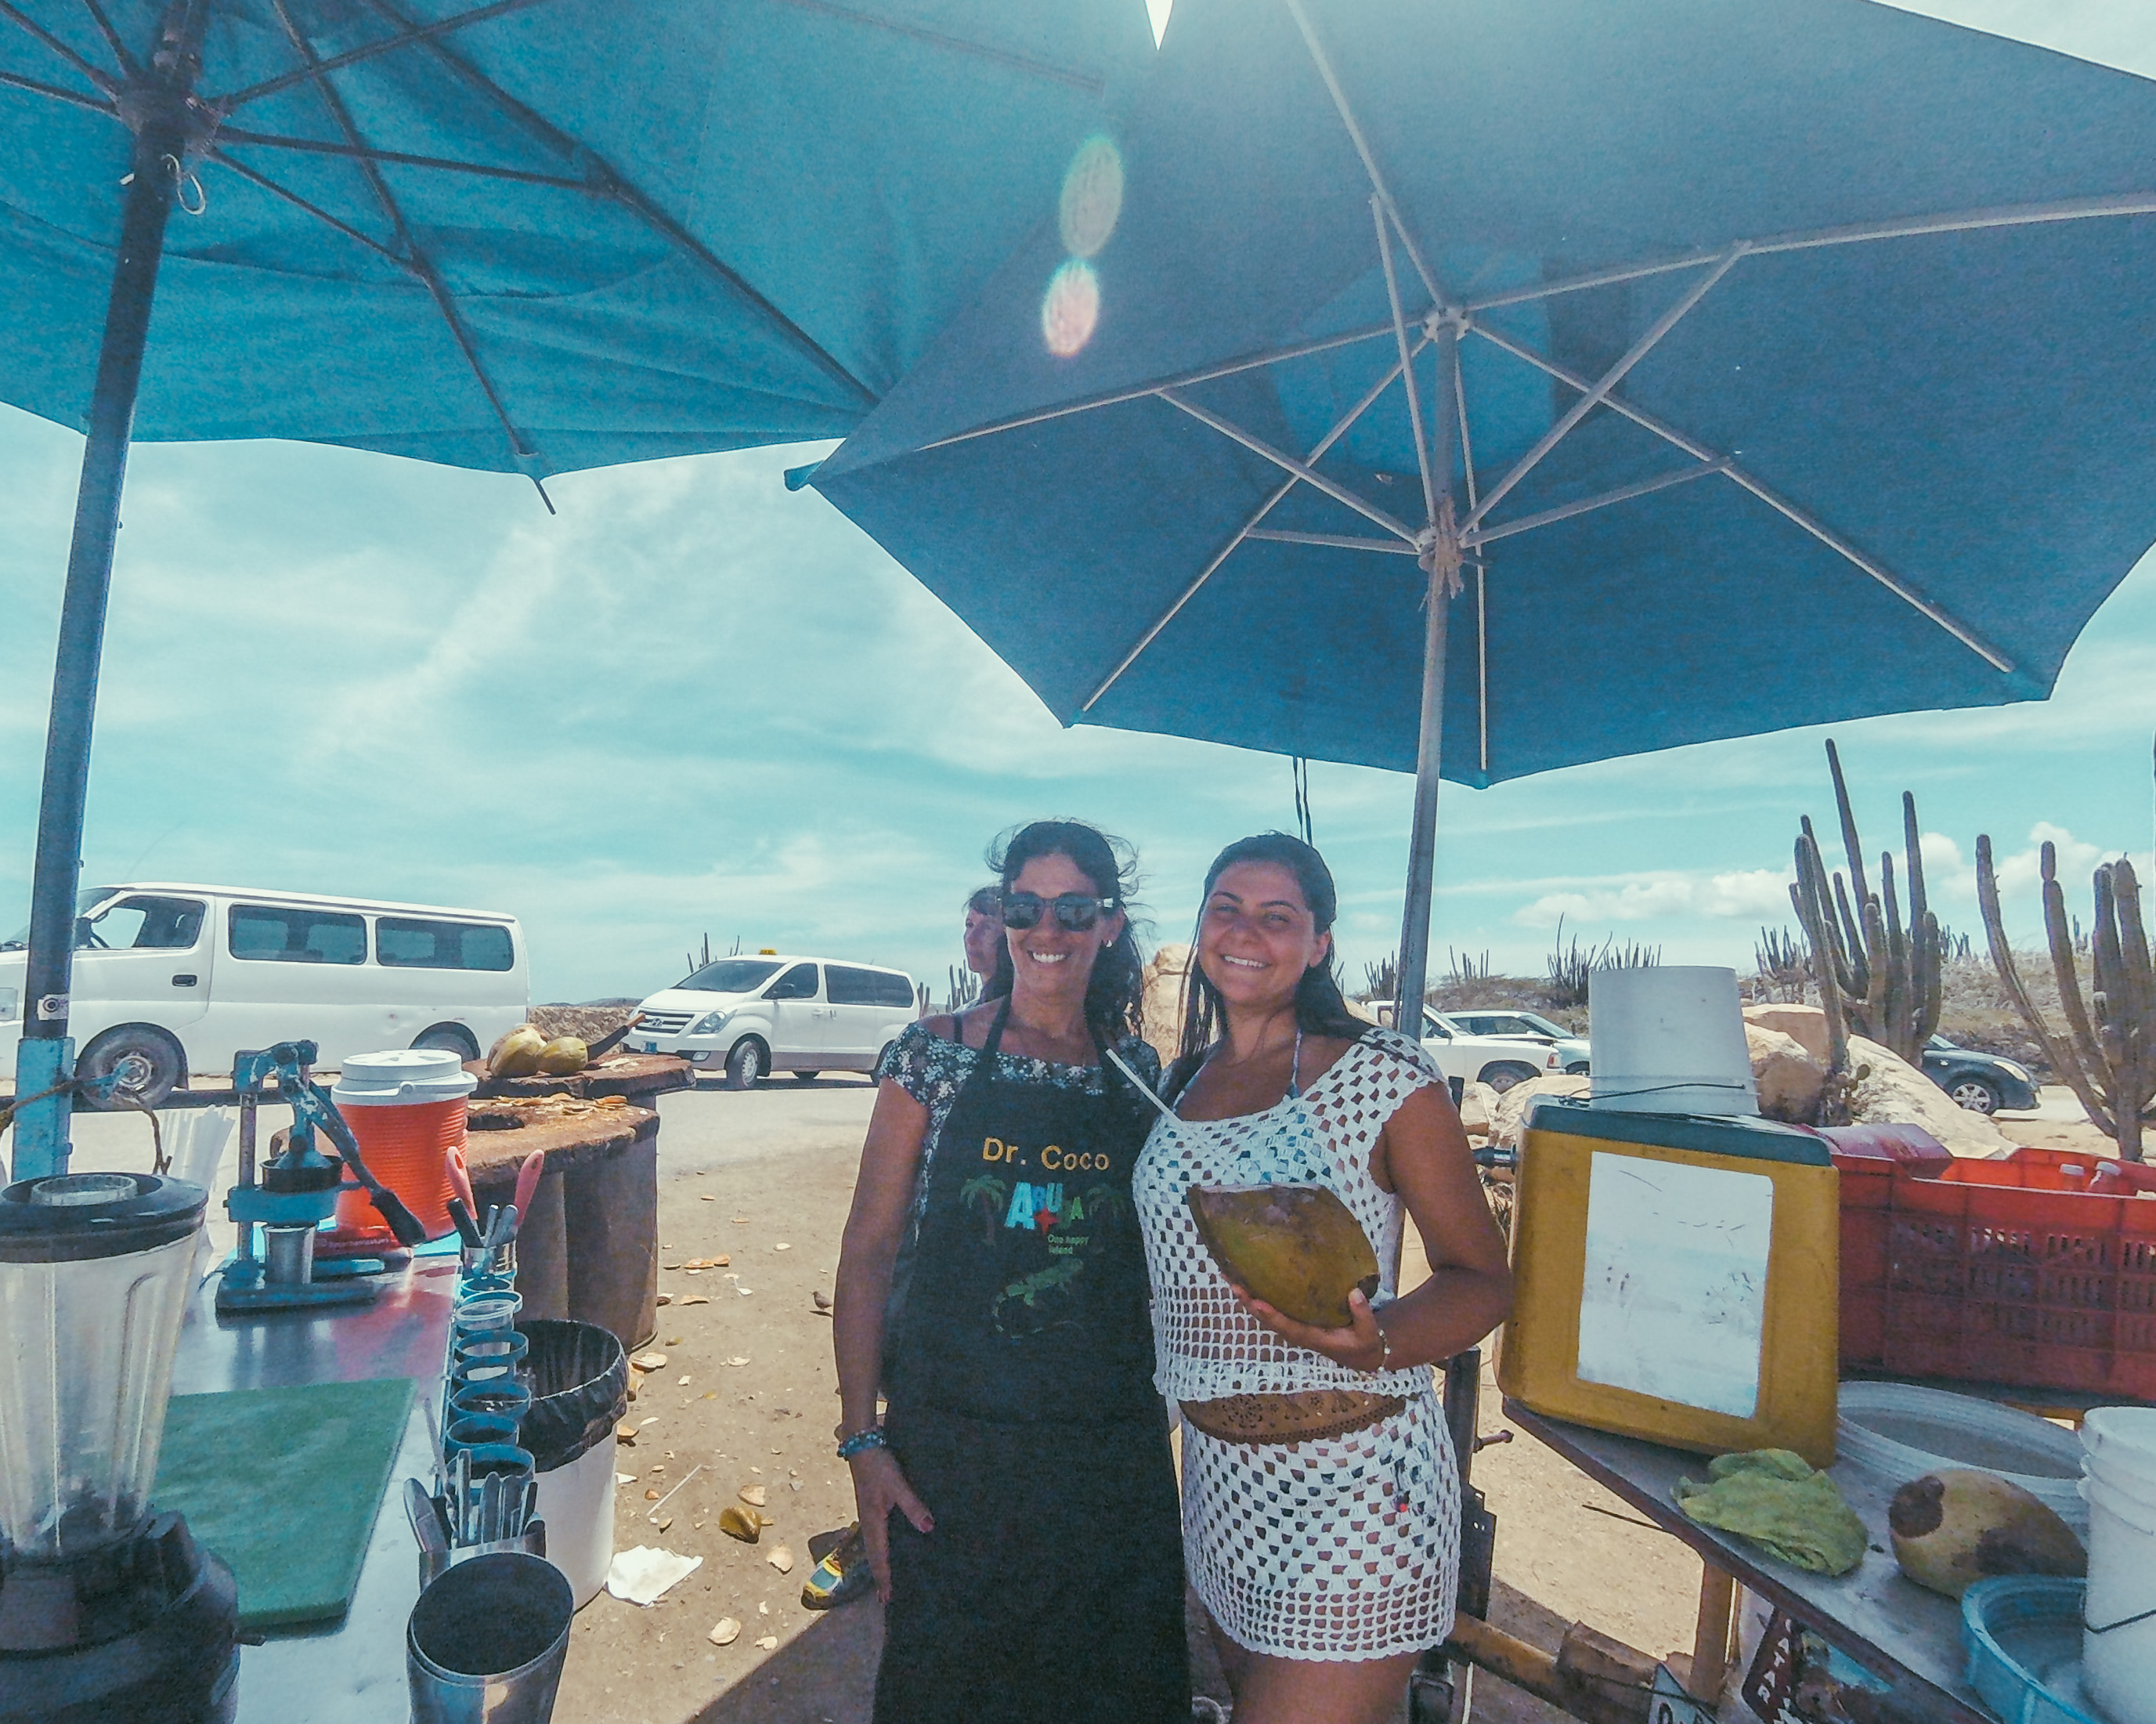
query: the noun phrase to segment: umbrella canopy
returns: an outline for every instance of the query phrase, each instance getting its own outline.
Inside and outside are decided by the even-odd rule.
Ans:
[[[1156,75],[1122,137],[1120,219],[1082,263],[1057,230],[1041,232],[817,476],[816,486],[957,610],[1060,717],[1399,769],[1414,765],[1424,629],[1415,540],[1429,522],[1380,242],[1386,238],[1417,374],[1424,446],[1442,437],[1469,566],[1449,646],[1447,775],[1476,785],[1645,749],[1867,713],[2041,697],[2085,620],[2156,536],[2156,84],[1856,0],[1731,7],[1718,1],[1178,0]],[[1435,374],[1445,333],[1459,340],[1459,404]]]
[[[1419,980],[1437,772],[1478,785],[1582,761],[1861,714],[2041,698],[2085,620],[2156,536],[2155,84],[1856,0],[1737,6],[1717,0],[1178,0],[1155,75],[1115,147],[1096,147],[1063,207],[819,473],[818,487],[956,610],[1063,718],[1420,773],[1403,972]]]
[[[1153,54],[1137,0],[1019,8],[962,0],[208,0],[194,26],[199,63],[183,95],[183,207],[168,231],[134,435],[151,439],[278,437],[341,444],[471,467],[544,474],[630,460],[844,434],[912,363],[1053,200],[1066,156]],[[137,121],[167,7],[156,0],[12,0],[0,7],[0,135],[9,165],[0,199],[0,398],[64,425],[85,426]]]
[[[0,195],[0,398],[88,432],[59,634],[34,873],[13,1172],[18,1179],[65,1167],[73,1063],[68,1032],[74,910],[96,679],[130,439],[300,438],[523,474],[841,433],[861,417],[1056,195],[1063,162],[1152,55],[1140,0],[1080,0],[1040,9],[973,0],[0,0],[0,129],[12,169]]]

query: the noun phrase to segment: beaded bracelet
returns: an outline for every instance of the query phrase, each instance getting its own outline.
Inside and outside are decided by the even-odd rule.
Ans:
[[[855,1456],[871,1449],[888,1449],[888,1440],[881,1426],[870,1426],[848,1435],[839,1443],[836,1452],[838,1459],[849,1461]]]

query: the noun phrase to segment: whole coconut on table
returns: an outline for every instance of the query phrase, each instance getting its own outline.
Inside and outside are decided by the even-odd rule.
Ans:
[[[1991,1473],[1973,1469],[1943,1469],[1903,1484],[1891,1502],[1888,1518],[1895,1554],[1902,1572],[1918,1584],[1957,1600],[1975,1582],[2002,1575],[2031,1574],[2077,1577],[2087,1572],[2087,1554],[2079,1538],[2052,1510],[2028,1491]]]

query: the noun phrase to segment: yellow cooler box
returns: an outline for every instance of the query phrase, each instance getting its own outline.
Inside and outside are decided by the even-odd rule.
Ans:
[[[1835,1460],[1838,1361],[1839,1186],[1825,1141],[1805,1130],[1761,1120],[1619,1112],[1574,1102],[1542,1100],[1523,1135],[1517,1183],[1513,1247],[1517,1300],[1503,1333],[1498,1374],[1502,1390],[1538,1413],[1708,1454],[1785,1447],[1823,1468]]]

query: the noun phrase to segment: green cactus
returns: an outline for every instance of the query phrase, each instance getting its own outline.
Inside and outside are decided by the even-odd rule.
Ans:
[[[1928,906],[1914,795],[1905,791],[1902,797],[1907,904],[1906,922],[1897,894],[1892,852],[1881,852],[1881,890],[1870,889],[1863,867],[1863,853],[1837,752],[1831,739],[1825,745],[1837,805],[1849,877],[1829,875],[1809,816],[1803,819],[1795,847],[1796,880],[1789,889],[1793,904],[1812,949],[1812,968],[1827,1020],[1833,1072],[1846,1072],[1848,1034],[1854,1032],[1880,1044],[1912,1065],[1919,1063],[1923,1047],[1937,1029],[1942,1003],[1941,933],[1936,916]]]
[[[2047,1024],[2025,987],[2005,933],[1989,837],[1984,834],[1976,843],[1978,892],[1994,970],[2054,1071],[2072,1088],[2092,1124],[2112,1136],[2123,1160],[2142,1160],[2141,1130],[2156,1092],[2156,975],[2141,915],[2138,877],[2124,857],[2094,871],[2094,926],[2087,939],[2093,988],[2085,1005],[2076,959],[2076,939],[2056,875],[2056,847],[2046,841],[2041,848],[2042,899],[2048,947],[2066,1024],[2063,1032]]]

